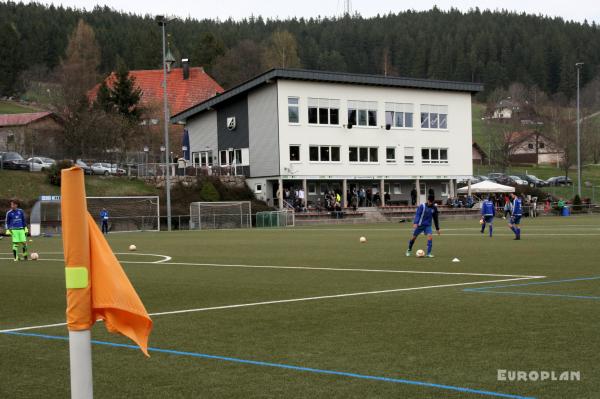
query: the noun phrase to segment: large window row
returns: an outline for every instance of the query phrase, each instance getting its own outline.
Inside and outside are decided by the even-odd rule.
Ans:
[[[337,163],[341,162],[341,146],[323,145],[309,145],[309,161],[312,162]],[[348,146],[348,163],[355,163],[374,164],[379,163],[379,147],[357,146]],[[415,147],[403,147],[389,146],[385,147],[385,162],[388,164],[394,164],[402,161],[406,165],[415,165]],[[421,148],[421,164],[448,164],[448,148]],[[301,162],[301,146],[297,144],[289,145],[289,161],[296,163]]]
[[[308,98],[307,109],[307,120],[310,125],[326,125],[340,126],[340,119],[341,101],[337,99],[317,98]],[[347,127],[378,127],[378,103],[374,101],[347,100]],[[414,104],[408,103],[395,103],[385,102],[385,129],[400,128],[414,129]],[[420,128],[425,129],[435,129],[446,130],[448,126],[448,105],[442,105],[420,104]],[[288,123],[293,124],[300,124],[300,97],[288,97]]]

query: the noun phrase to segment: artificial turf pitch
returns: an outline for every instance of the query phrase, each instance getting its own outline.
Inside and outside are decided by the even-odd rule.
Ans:
[[[442,236],[434,238],[434,259],[405,258],[404,254],[410,233],[408,224],[387,224],[265,230],[111,234],[109,240],[156,324],[150,339],[151,357],[147,358],[122,337],[106,333],[101,322],[92,329],[95,398],[524,398],[600,398],[599,341],[600,269],[600,217],[583,217],[523,219],[523,239],[515,242],[503,219],[496,219],[495,238],[480,235],[477,221],[442,221]],[[64,322],[65,296],[61,238],[38,238],[32,243],[42,260],[16,263],[9,259],[9,240],[0,241],[3,255],[0,264],[0,398],[63,398],[69,396],[68,346],[65,326],[23,328]],[[580,381],[498,381],[498,370],[580,372]],[[414,249],[425,248],[425,239],[421,236]],[[133,242],[139,250],[133,255],[126,250]],[[367,244],[359,244],[359,236],[367,236]],[[461,263],[450,262],[456,256]]]

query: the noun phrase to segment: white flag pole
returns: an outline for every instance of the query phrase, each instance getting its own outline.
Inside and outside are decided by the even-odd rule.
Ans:
[[[91,350],[91,330],[83,330],[81,331],[69,331],[70,366],[71,388],[71,399],[93,399],[93,393],[92,365]]]

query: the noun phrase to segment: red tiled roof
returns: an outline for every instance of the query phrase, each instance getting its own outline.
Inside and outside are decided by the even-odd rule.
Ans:
[[[46,117],[52,114],[51,112],[36,112],[34,113],[10,114],[0,114],[0,127],[11,126],[22,126],[27,125],[35,121]]]
[[[225,90],[200,67],[189,67],[190,77],[184,81],[182,68],[173,68],[167,75],[167,88],[169,108],[171,115],[176,114],[224,91]],[[163,90],[162,86],[163,78],[163,69],[157,70],[135,70],[129,72],[131,77],[135,78],[135,84],[142,90],[142,96],[140,102],[144,107],[158,106],[158,114],[161,115],[162,109],[160,106],[163,100]],[[94,102],[100,85],[96,85],[89,93],[90,100]],[[116,78],[114,73],[107,78],[107,83],[110,87]]]

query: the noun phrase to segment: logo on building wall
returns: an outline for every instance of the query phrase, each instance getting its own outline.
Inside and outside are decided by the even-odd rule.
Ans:
[[[227,120],[227,129],[231,131],[235,130],[236,126],[236,118],[234,117],[228,117]]]

